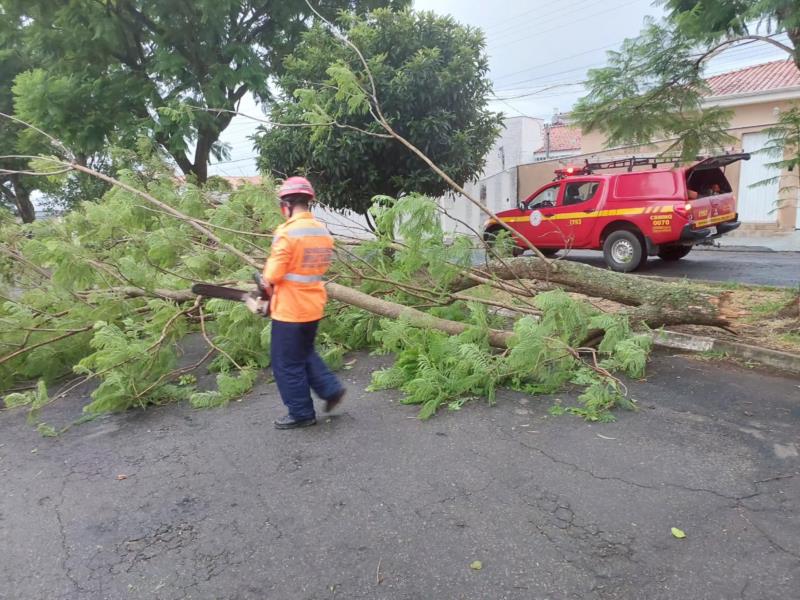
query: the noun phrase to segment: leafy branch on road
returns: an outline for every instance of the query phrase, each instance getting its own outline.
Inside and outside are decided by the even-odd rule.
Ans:
[[[87,202],[62,218],[23,226],[6,217],[0,224],[5,303],[0,307],[0,387],[7,389],[21,381],[41,380],[52,386],[69,371],[98,383],[85,410],[92,414],[187,399],[197,406],[219,405],[245,392],[255,383],[255,372],[269,365],[269,326],[241,305],[217,300],[201,303],[187,290],[190,280],[244,285],[269,251],[270,234],[280,221],[272,181],[231,192],[224,201],[201,186],[177,183],[169,167],[153,154],[130,156],[118,179],[97,171],[62,153],[61,158],[38,157],[48,164],[39,173],[69,168],[100,179],[113,186],[98,204]],[[620,377],[643,377],[650,347],[645,328],[684,323],[728,327],[739,314],[730,308],[730,291],[701,289],[682,283],[659,282],[536,256],[512,259],[498,255],[482,264],[473,264],[483,240],[445,234],[436,201],[411,192],[400,198],[377,198],[370,211],[376,226],[374,234],[366,239],[337,238],[338,256],[327,287],[332,303],[319,335],[324,355],[338,362],[346,351],[366,348],[395,354],[395,367],[374,377],[374,388],[399,387],[426,419],[440,407],[481,395],[492,401],[498,387],[507,386],[534,394],[575,386],[583,391],[574,412],[592,420],[608,420],[614,406],[632,407]],[[384,117],[367,60],[346,38],[365,68],[360,74],[339,63],[331,72],[330,85],[361,97],[386,133],[417,156],[459,192],[465,192]],[[200,389],[182,377],[212,357],[209,368],[218,373],[216,390]],[[207,354],[194,364],[184,365],[180,357],[191,333],[207,345]],[[611,300],[618,309],[603,312],[575,294]],[[70,382],[51,397],[56,399],[76,383]],[[464,196],[492,216],[475,198]]]

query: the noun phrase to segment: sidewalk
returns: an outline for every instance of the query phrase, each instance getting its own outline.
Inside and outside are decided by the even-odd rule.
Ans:
[[[785,252],[800,252],[800,229],[789,233],[757,236],[753,235],[744,236],[736,235],[736,232],[723,236],[715,241],[715,246],[696,246],[694,250],[718,250],[764,251]]]

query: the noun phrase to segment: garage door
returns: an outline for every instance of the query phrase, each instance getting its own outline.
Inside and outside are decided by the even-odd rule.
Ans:
[[[779,175],[781,171],[767,165],[775,160],[775,158],[757,151],[763,149],[769,139],[767,133],[744,133],[742,141],[743,151],[751,153],[750,160],[742,162],[740,176],[738,206],[739,220],[743,222],[756,223],[773,223],[777,222],[776,203],[779,193],[779,181],[753,187],[754,184]]]

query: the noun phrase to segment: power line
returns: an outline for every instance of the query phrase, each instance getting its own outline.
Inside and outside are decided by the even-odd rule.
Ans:
[[[519,100],[525,98],[530,98],[534,101],[536,101],[553,98],[563,98],[568,102],[570,97],[579,97],[585,94],[585,88],[578,88],[571,90],[567,90],[557,93],[552,93],[543,95],[533,94],[522,94],[508,98],[504,98],[501,100]]]
[[[492,24],[490,24],[483,28],[485,33],[495,29],[499,26],[513,21],[514,25],[511,27],[516,27],[520,18],[539,10],[539,7],[530,9],[503,19]],[[545,13],[545,15],[554,14],[560,11],[564,13],[563,9],[558,9],[551,12]],[[573,6],[573,9],[580,5],[590,0],[579,0],[578,5]],[[503,31],[506,27],[501,27],[500,30]]]
[[[503,100],[498,100],[510,108],[514,111],[521,116],[528,118],[535,119],[540,119],[545,120],[550,117],[542,116],[534,116],[524,113],[509,103]]]
[[[502,35],[515,34],[522,28],[533,25],[538,26],[555,22],[559,20],[563,17],[569,17],[573,14],[579,14],[587,9],[607,1],[605,0],[581,0],[578,4],[574,5],[567,11],[562,6],[553,11],[545,13],[542,15],[537,15],[535,19],[525,20],[515,19],[516,22],[497,31],[492,32],[488,37],[495,38]],[[584,7],[579,5],[584,3]]]
[[[492,79],[496,82],[499,80],[523,73],[535,70],[535,69],[565,61],[577,57],[601,50],[606,49],[620,45],[624,40],[596,48],[594,48],[559,59],[551,61],[546,63],[542,63],[517,71],[498,76]]]
[[[582,86],[587,82],[583,81],[579,81],[577,82],[556,84],[554,85],[545,87],[539,90],[513,96],[507,97],[500,97],[493,93],[494,98],[498,100],[509,100],[537,95],[550,90],[562,87],[567,87]],[[557,94],[552,94],[539,97],[554,97],[564,95],[564,92]]]
[[[602,63],[593,63],[589,65],[585,65],[562,71],[546,74],[536,77],[508,83],[509,86],[522,84],[534,81],[540,81],[547,78],[569,73],[573,73],[577,71],[585,71],[589,69],[605,65],[603,61]],[[496,91],[506,91],[516,89],[520,88],[502,88]]]
[[[727,58],[731,58],[731,54],[735,55],[734,61],[727,61],[715,68],[704,74],[705,79],[741,68],[748,68],[749,65],[741,65],[741,60],[760,58],[769,58],[781,53],[770,46],[754,49],[749,46],[756,41],[748,41],[733,47],[725,53]],[[578,81],[574,82],[563,82],[550,85],[542,83],[538,88],[531,91],[513,96],[498,96],[497,91],[507,91],[522,90],[526,88],[507,88],[493,92],[494,98],[510,106],[507,100],[511,100],[535,96],[539,99],[554,97],[562,97],[569,94],[569,92],[553,94],[540,95],[544,92],[557,88],[584,85],[586,81]],[[589,65],[576,69],[549,74],[544,76],[523,81],[531,81],[580,69],[587,69],[595,65]],[[749,66],[757,66],[758,63]]]
[[[596,17],[600,15],[615,11],[635,3],[641,2],[641,0],[629,0],[623,3],[589,15],[587,15],[581,18],[570,20],[569,24],[571,25],[575,23],[582,22]],[[515,44],[521,41],[531,39],[532,34],[538,36],[563,28],[565,24],[563,24],[552,28],[541,31],[532,32],[524,36],[507,42],[494,47],[495,50]]]
[[[621,40],[618,42],[595,48],[579,53],[545,63],[538,64],[521,70],[497,76],[492,79],[496,84],[500,80],[534,70],[573,58],[591,53],[595,51],[606,49],[616,46],[620,46],[626,40]],[[715,60],[718,60],[740,54],[749,50],[748,46],[759,42],[756,40],[748,40],[730,47],[721,52]],[[759,54],[766,55],[780,53],[781,51],[771,46],[766,46],[759,49]],[[784,33],[767,36],[775,39],[785,37],[788,41],[788,35]],[[585,68],[587,69],[598,65],[600,63],[593,63]],[[518,82],[525,82],[530,81],[529,79],[525,79]],[[563,72],[573,72],[571,70]],[[517,82],[507,84],[512,85]]]
[[[256,159],[259,158],[259,155],[255,155],[247,157],[231,160],[221,161],[213,163],[209,163],[210,166],[222,165],[227,164],[238,163]]]
[[[766,57],[774,55],[771,47],[766,47],[753,49],[748,46],[756,41],[749,41],[732,47],[720,54],[718,60],[722,62],[715,70],[722,68],[723,70],[718,72],[723,72],[733,66],[733,61],[724,62],[723,58],[731,58],[735,56],[739,61],[745,58],[751,58]],[[601,62],[595,62],[570,69],[553,72],[530,78],[523,79],[506,83],[507,87],[502,87],[494,92],[503,91],[510,91],[519,89],[522,84],[543,80],[552,77],[556,77],[561,75],[578,71],[588,71],[589,69],[601,67],[606,65],[605,61]],[[543,82],[542,85],[548,84],[552,82]]]

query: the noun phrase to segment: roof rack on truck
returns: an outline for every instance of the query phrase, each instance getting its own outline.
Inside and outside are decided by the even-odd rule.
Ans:
[[[590,174],[597,170],[626,168],[629,173],[637,166],[650,166],[654,169],[663,164],[671,164],[677,168],[688,161],[679,156],[668,156],[640,157],[632,156],[624,158],[606,161],[590,162],[586,158],[584,166],[580,169],[583,174]],[[702,156],[695,157],[693,161],[701,163],[702,167],[709,168],[719,168],[740,160],[747,160],[751,157],[749,153],[727,153],[722,155]]]
[[[630,173],[634,167],[641,166],[650,166],[654,169],[663,164],[672,164],[676,167],[680,166],[683,160],[680,156],[672,156],[638,157],[632,156],[630,157],[600,162],[591,162],[587,159],[584,166],[584,170],[588,174],[596,170],[623,168],[627,168]],[[698,157],[694,160],[702,160],[702,157]]]

